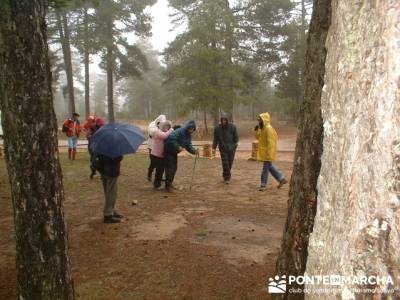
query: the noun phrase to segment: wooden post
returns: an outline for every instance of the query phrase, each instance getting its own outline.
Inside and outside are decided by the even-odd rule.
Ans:
[[[257,159],[258,146],[258,142],[253,142],[252,145],[252,149],[251,158],[249,158],[249,160],[254,161],[258,160]]]
[[[212,149],[211,144],[206,144],[204,145],[203,146],[203,157],[211,158],[212,156]]]

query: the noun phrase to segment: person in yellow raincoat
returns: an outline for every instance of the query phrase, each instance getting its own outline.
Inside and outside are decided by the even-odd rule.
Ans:
[[[287,181],[284,176],[277,168],[273,166],[272,162],[276,160],[277,150],[277,142],[278,136],[275,130],[270,123],[270,116],[268,112],[266,112],[259,115],[257,119],[258,125],[255,126],[254,131],[255,138],[259,141],[258,148],[257,156],[257,160],[263,162],[263,168],[261,176],[261,185],[259,190],[263,191],[266,189],[268,178],[269,173],[279,182],[278,189],[288,182]]]

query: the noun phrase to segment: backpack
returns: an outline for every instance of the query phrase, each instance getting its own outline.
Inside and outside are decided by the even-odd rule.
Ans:
[[[103,170],[103,167],[100,155],[96,154],[93,154],[92,158],[90,163],[92,168],[100,172],[100,174]]]

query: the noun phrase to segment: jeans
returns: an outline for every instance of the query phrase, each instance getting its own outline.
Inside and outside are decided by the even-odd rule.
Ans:
[[[73,137],[69,137],[68,140],[68,148],[71,149],[75,149],[77,148],[78,138],[77,136],[71,136]]]
[[[263,170],[262,169],[261,180],[261,186],[266,186],[267,184],[268,178],[268,174],[271,173],[271,174],[279,183],[284,177],[282,173],[281,173],[273,166],[271,161],[264,161]]]

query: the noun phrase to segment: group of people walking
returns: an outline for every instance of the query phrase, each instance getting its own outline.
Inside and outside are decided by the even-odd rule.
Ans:
[[[147,173],[147,180],[152,182],[155,190],[160,190],[164,180],[165,182],[165,190],[170,193],[175,189],[173,184],[178,165],[178,154],[185,150],[193,155],[199,155],[199,150],[192,145],[192,136],[196,129],[195,121],[189,121],[182,127],[178,125],[173,126],[171,121],[167,120],[166,115],[160,115],[148,125],[148,139],[147,143],[150,161]],[[120,174],[120,165],[123,157],[110,158],[103,155],[96,155],[91,148],[91,138],[97,130],[105,124],[105,120],[92,115],[86,120],[83,126],[88,142],[91,159],[91,170],[90,179],[96,174],[96,170],[100,172],[105,195],[104,218],[104,223],[118,223],[124,217],[115,210],[117,195],[117,179]],[[265,112],[257,117],[258,124],[253,128],[253,133],[258,142],[257,160],[263,162],[261,177],[260,191],[266,190],[269,172],[278,181],[278,189],[288,182],[284,176],[272,163],[276,160],[278,135],[271,125],[269,113]],[[225,184],[230,184],[232,175],[231,173],[239,140],[238,130],[232,121],[230,114],[221,114],[220,123],[215,127],[212,148],[214,156],[218,147],[222,164],[222,176]],[[77,141],[81,132],[79,114],[74,113],[71,119],[66,120],[63,125],[63,132],[67,134],[69,147],[68,152],[69,159],[74,160],[76,156]]]

